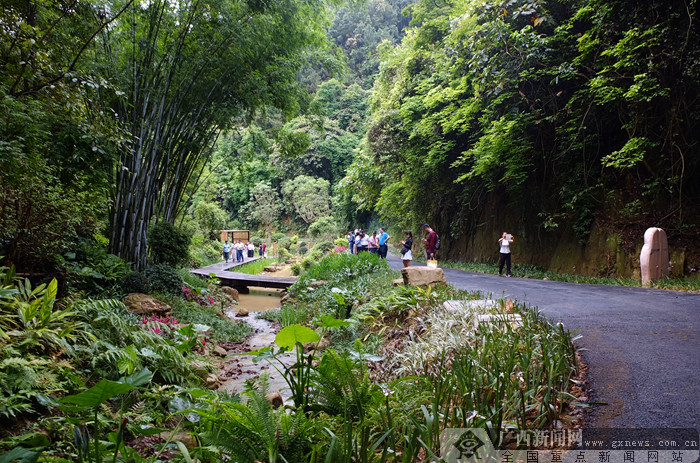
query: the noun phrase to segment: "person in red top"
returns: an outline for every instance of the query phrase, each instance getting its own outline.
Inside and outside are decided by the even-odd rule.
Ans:
[[[428,233],[427,238],[422,238],[422,240],[425,244],[427,257],[428,260],[432,260],[435,259],[437,236],[436,232],[427,224],[424,223],[423,230]]]

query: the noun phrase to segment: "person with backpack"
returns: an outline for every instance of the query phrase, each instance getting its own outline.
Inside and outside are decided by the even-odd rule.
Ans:
[[[423,225],[424,232],[427,232],[427,237],[421,239],[425,243],[426,251],[426,255],[428,260],[434,260],[437,250],[440,246],[440,240],[437,234],[427,223]]]

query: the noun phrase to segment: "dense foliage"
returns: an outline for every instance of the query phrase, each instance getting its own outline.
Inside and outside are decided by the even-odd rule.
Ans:
[[[564,0],[521,0],[436,2],[427,0],[412,4],[413,24],[399,47],[381,46],[382,67],[374,88],[371,120],[364,149],[350,170],[346,182],[354,187],[355,199],[393,222],[408,227],[428,221],[437,225],[448,243],[472,236],[488,207],[522,236],[541,237],[545,232],[570,230],[584,242],[595,222],[621,230],[632,227],[637,237],[649,225],[664,226],[671,235],[691,232],[700,193],[700,160],[692,154],[698,142],[700,117],[698,101],[700,42],[694,22],[696,2]]]

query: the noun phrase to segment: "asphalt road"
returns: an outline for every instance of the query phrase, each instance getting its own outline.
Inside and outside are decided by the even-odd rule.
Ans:
[[[460,289],[478,290],[494,298],[504,296],[533,306],[552,321],[560,321],[571,331],[577,330],[582,338],[576,342],[577,347],[586,349],[581,355],[589,368],[587,379],[591,389],[590,401],[607,403],[596,407],[588,414],[586,426],[606,428],[655,428],[678,427],[700,429],[700,294],[641,288],[578,284],[513,277],[509,278],[445,268],[444,273],[449,283]],[[391,255],[389,261],[393,269],[401,269],[401,260]]]

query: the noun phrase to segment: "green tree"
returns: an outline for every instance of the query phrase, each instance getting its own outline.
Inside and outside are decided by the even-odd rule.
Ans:
[[[250,214],[260,223],[264,225],[269,240],[271,240],[271,226],[277,221],[281,206],[279,195],[268,183],[260,181],[251,191],[251,200],[248,207]]]
[[[216,203],[204,201],[200,201],[194,209],[193,214],[201,231],[212,232],[218,230],[222,230],[226,228],[228,217],[227,213],[216,204]]]
[[[112,251],[143,268],[147,259],[144,249],[147,239],[146,233],[154,217],[171,223],[183,210],[182,196],[210,157],[216,136],[236,117],[270,104],[289,112],[294,110],[301,91],[296,76],[310,50],[321,52],[328,48],[323,27],[327,21],[325,3],[320,1],[236,2],[219,1],[178,5],[162,0],[137,5],[129,9],[129,18],[113,28],[106,29],[100,43],[108,78],[124,93],[121,99],[101,100],[114,109],[128,140],[121,148],[110,219]]]
[[[322,217],[328,216],[330,212],[329,201],[329,182],[324,179],[302,175],[287,181],[283,185],[283,193],[287,201],[291,204],[298,215],[306,224],[311,224],[316,220]]]

